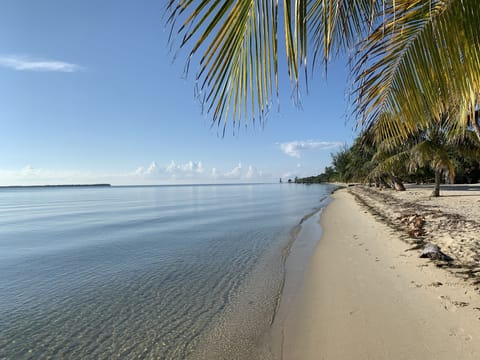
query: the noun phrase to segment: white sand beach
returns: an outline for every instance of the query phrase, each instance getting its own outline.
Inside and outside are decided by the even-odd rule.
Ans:
[[[478,256],[480,238],[476,221],[479,217],[480,188],[453,188],[442,190],[442,198],[429,198],[430,188],[416,187],[400,193],[360,187],[338,190],[333,196],[333,201],[322,214],[323,235],[311,257],[305,277],[303,289],[290,307],[283,324],[282,347],[282,360],[326,359],[330,360],[367,359],[480,359],[480,300],[478,280],[480,266]],[[425,218],[424,234],[420,237],[422,241],[437,243],[443,251],[455,260],[449,268],[439,268],[445,264],[427,259],[419,258],[420,250],[409,250],[417,239],[410,239],[406,231],[402,230],[400,215],[411,212]]]

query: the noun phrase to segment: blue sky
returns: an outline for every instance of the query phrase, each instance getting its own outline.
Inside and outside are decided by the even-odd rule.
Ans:
[[[184,57],[172,62],[173,55],[168,48],[169,27],[165,25],[164,1],[92,1],[46,0],[42,1],[2,0],[0,11],[0,185],[21,185],[55,183],[108,182],[115,184],[144,184],[278,181],[279,177],[307,176],[320,173],[330,162],[330,153],[337,151],[342,144],[352,142],[354,125],[346,122],[345,84],[347,73],[343,62],[330,65],[328,79],[323,78],[321,66],[310,80],[309,94],[302,97],[302,109],[295,108],[290,98],[290,88],[285,67],[280,75],[281,87],[280,112],[272,111],[264,125],[241,127],[233,136],[231,127],[222,138],[222,129],[211,128],[209,118],[202,115],[200,105],[194,100],[193,73],[186,80],[183,76]]]

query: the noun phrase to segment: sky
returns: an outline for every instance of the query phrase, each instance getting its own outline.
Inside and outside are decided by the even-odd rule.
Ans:
[[[0,7],[0,185],[23,185],[101,183],[128,185],[206,183],[275,182],[279,180],[320,174],[331,161],[330,154],[353,142],[355,125],[347,121],[346,83],[347,71],[344,61],[337,61],[329,65],[328,77],[324,76],[322,66],[316,68],[309,79],[309,92],[303,92],[301,108],[293,104],[287,74],[282,57],[280,63],[280,107],[273,109],[263,124],[242,126],[234,131],[230,126],[222,137],[223,128],[211,127],[210,118],[203,113],[194,95],[194,71],[184,77],[185,56],[175,58],[168,42],[169,29],[165,17],[165,1],[61,0],[2,0]]]

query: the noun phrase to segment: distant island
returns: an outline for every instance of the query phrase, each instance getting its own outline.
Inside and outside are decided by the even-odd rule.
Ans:
[[[324,174],[319,175],[307,177],[302,178],[296,177],[293,179],[288,179],[287,183],[307,184],[311,184],[326,183],[333,182],[337,181],[333,178],[329,177]],[[279,182],[282,183],[282,180]]]
[[[67,188],[76,187],[74,188],[81,187],[111,187],[111,184],[62,184],[60,185],[22,185],[4,186],[0,186],[1,189],[7,189],[26,188]]]
[[[310,184],[327,183],[333,181],[328,178],[329,177],[324,176],[324,174],[319,174],[321,175],[307,177],[301,178],[297,178],[293,181],[296,183],[305,184]]]

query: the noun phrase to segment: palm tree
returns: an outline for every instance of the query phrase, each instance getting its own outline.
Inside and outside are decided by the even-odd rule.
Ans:
[[[406,175],[413,172],[416,172],[419,168],[428,167],[433,169],[435,174],[434,191],[433,189],[432,196],[436,197],[440,196],[440,186],[444,172],[448,174],[452,183],[455,175],[455,168],[452,161],[449,156],[447,144],[437,143],[431,139],[426,138],[408,148],[407,144],[401,149],[389,154],[379,151],[374,158],[379,163],[369,176],[374,177],[378,177],[386,174],[392,177],[396,190],[404,191],[405,187],[400,179],[401,175]]]
[[[409,133],[415,133],[418,125],[428,128],[432,115],[438,121],[463,130],[472,127],[480,140],[480,128],[478,122],[478,112],[480,88],[480,26],[479,22],[480,8],[475,0],[398,0],[394,2],[385,2],[385,18],[360,44],[360,49],[356,54],[355,75],[356,111],[363,123],[373,123],[379,120],[384,112],[407,119],[408,126],[403,134],[395,133],[404,137]]]
[[[358,120],[365,126],[376,122],[386,112],[409,119],[407,128],[395,135],[404,137],[413,132],[418,124],[424,126],[425,103],[431,117],[450,112],[449,121],[462,128],[474,127],[480,140],[480,130],[475,113],[479,106],[480,82],[480,8],[477,0],[282,0],[279,5],[278,0],[169,0],[167,7],[170,13],[169,20],[172,25],[172,42],[180,36],[180,48],[188,48],[187,72],[192,60],[200,53],[197,76],[198,94],[213,122],[224,127],[231,120],[235,125],[242,119],[247,123],[249,119],[263,119],[278,96],[279,53],[278,38],[284,37],[288,73],[294,89],[294,96],[298,98],[301,72],[307,80],[307,67],[319,58],[326,65],[333,55],[340,53],[351,55],[353,82],[352,94]],[[279,24],[279,13],[283,21]]]
[[[426,167],[432,169],[435,174],[435,183],[432,196],[436,197],[440,196],[440,185],[444,174],[448,174],[450,182],[454,183],[455,168],[452,156],[453,152],[462,154],[480,156],[480,150],[477,139],[472,137],[473,133],[459,131],[457,127],[452,127],[447,116],[440,116],[440,120],[433,118],[424,126],[417,126],[416,131],[409,131],[407,122],[391,114],[384,113],[380,120],[370,129],[377,145],[377,152],[374,156],[373,161],[378,163],[369,176],[377,177],[387,173],[394,178],[398,178],[398,172],[412,173]],[[406,139],[402,136],[393,136],[386,131],[393,128],[394,133],[410,133]]]
[[[375,165],[371,171],[367,174],[366,179],[370,182],[374,181],[377,185],[390,187],[388,181],[385,179],[390,179],[392,188],[398,191],[405,191],[405,187],[403,184],[402,177],[408,173],[408,169],[405,162],[408,160],[408,151],[403,149],[402,150],[398,149],[394,152],[389,152],[378,149],[372,158],[371,162]]]

